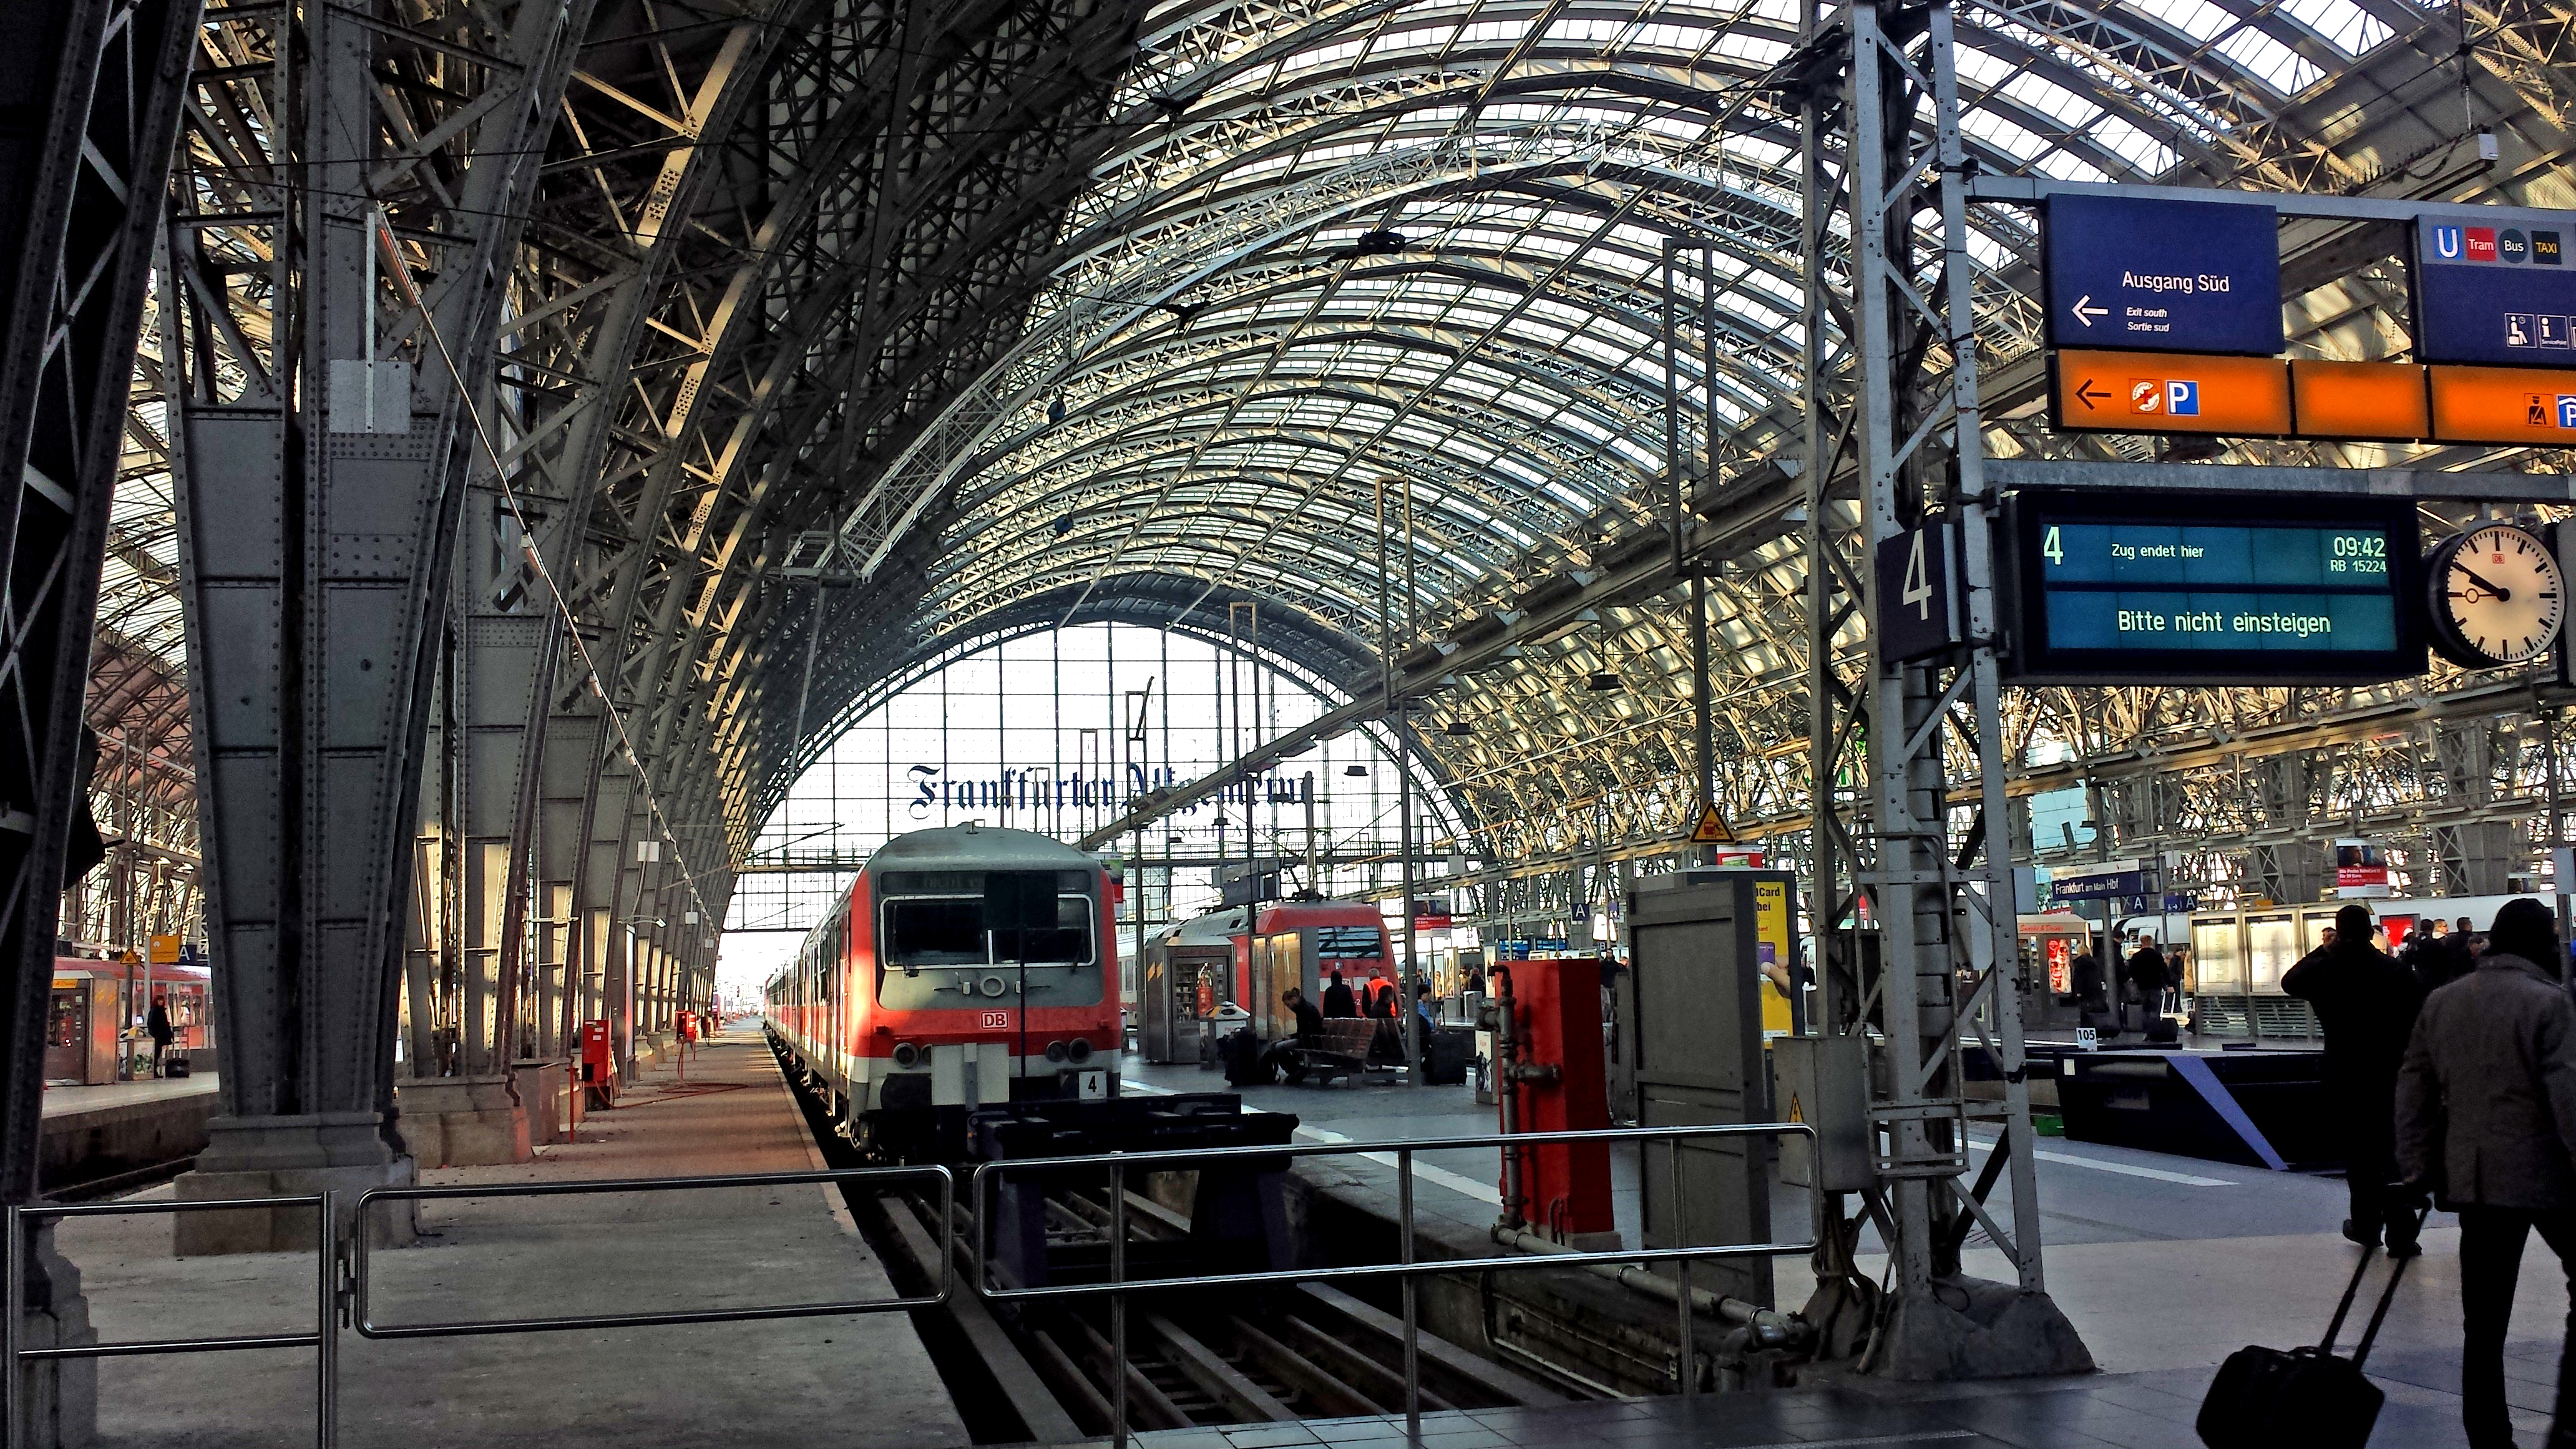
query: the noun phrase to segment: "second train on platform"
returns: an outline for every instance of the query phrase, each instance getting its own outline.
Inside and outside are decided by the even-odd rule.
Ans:
[[[853,1142],[882,1156],[913,1159],[962,1156],[968,1112],[1017,1100],[1110,1097],[1118,1093],[1117,1050],[1121,1028],[1111,882],[1097,859],[1044,835],[969,824],[914,832],[886,842],[764,991],[769,1031],[794,1074],[821,1097]]]

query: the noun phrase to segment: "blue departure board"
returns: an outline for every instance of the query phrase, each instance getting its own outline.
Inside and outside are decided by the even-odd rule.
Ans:
[[[2011,650],[2013,676],[2036,682],[2242,683],[2267,681],[2354,682],[2402,677],[2424,668],[2424,648],[2416,621],[2420,546],[2412,508],[2402,500],[2177,492],[2148,499],[2084,490],[2024,489],[2009,508],[2017,622]]]

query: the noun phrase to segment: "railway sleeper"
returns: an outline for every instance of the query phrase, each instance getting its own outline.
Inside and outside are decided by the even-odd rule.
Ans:
[[[1127,1371],[1131,1415],[1148,1420],[1148,1427],[1173,1428],[1193,1427],[1203,1421],[1190,1418],[1143,1372],[1131,1350]],[[1108,1338],[1079,1315],[1067,1315],[1067,1319],[1082,1335],[1095,1382],[1109,1384],[1115,1359]]]
[[[1149,1333],[1163,1344],[1167,1358],[1202,1389],[1218,1399],[1243,1422],[1294,1422],[1299,1416],[1296,1410],[1188,1331],[1160,1313],[1148,1312],[1139,1315]]]
[[[1313,1359],[1294,1350],[1244,1317],[1229,1317],[1224,1326],[1245,1355],[1257,1358],[1307,1405],[1331,1416],[1359,1416],[1401,1411],[1400,1384],[1396,1405],[1389,1407],[1369,1398]],[[1426,1393],[1423,1404],[1429,1408],[1436,1397]]]
[[[1372,1405],[1361,1412],[1390,1414],[1404,1411],[1404,1387],[1401,1371],[1389,1368],[1323,1329],[1295,1316],[1284,1316],[1276,1320],[1297,1350],[1344,1376],[1342,1380]],[[1420,1391],[1424,1410],[1446,1410],[1456,1406],[1426,1382]]]

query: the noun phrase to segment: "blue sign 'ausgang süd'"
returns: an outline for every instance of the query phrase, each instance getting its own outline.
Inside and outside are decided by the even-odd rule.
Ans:
[[[2277,212],[2269,206],[2064,194],[2048,197],[2042,232],[2048,340],[2052,346],[2269,355],[2284,347]]]
[[[2425,214],[2416,223],[2417,354],[2422,361],[2576,368],[2576,346],[2571,346],[2570,327],[2576,324],[2576,265],[2571,265],[2565,248],[2576,239],[2576,213],[2567,213],[2564,225],[2469,212]]]

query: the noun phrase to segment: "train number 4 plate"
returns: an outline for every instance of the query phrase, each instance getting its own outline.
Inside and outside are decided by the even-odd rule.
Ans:
[[[993,1010],[980,1013],[979,1029],[990,1030],[1008,1030],[1011,1025],[1009,1010]]]
[[[1107,1097],[1105,1070],[1087,1070],[1079,1073],[1077,1077],[1077,1096],[1083,1100],[1101,1100]]]

